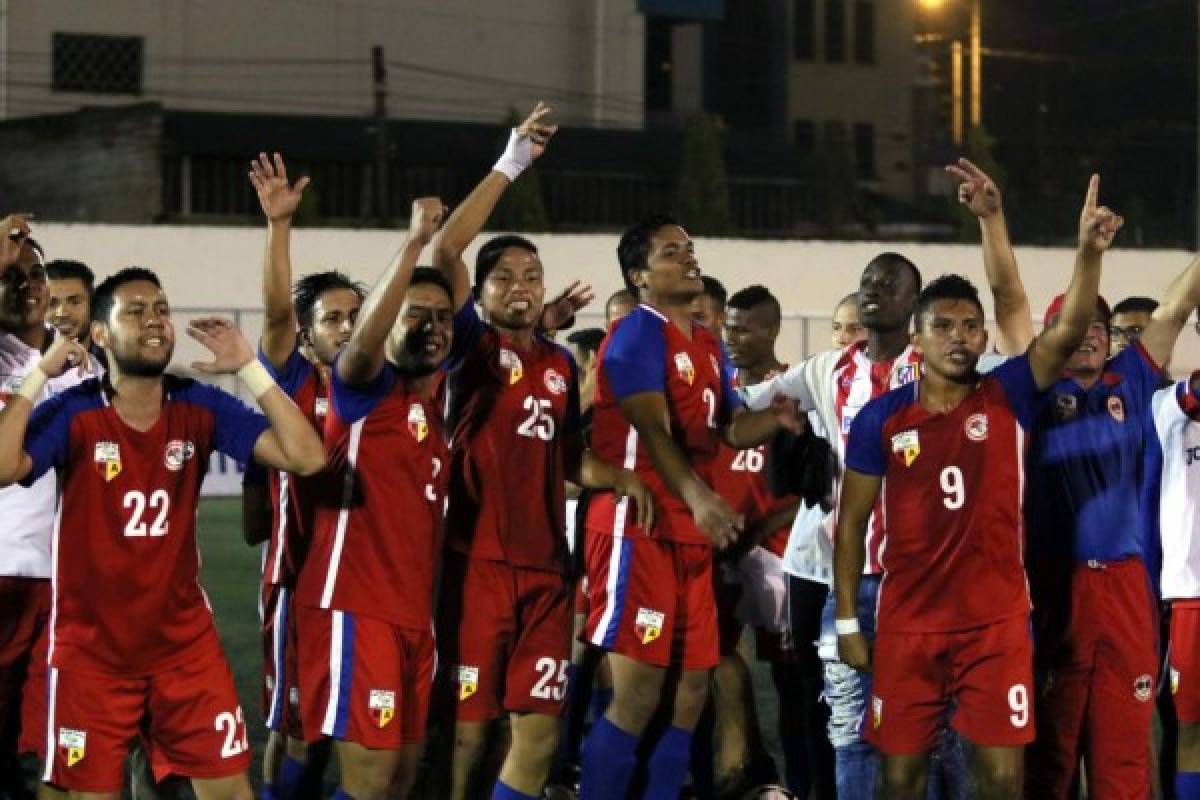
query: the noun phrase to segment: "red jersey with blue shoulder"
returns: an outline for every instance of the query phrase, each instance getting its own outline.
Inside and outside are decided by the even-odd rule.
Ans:
[[[279,470],[269,469],[267,475],[272,507],[272,528],[263,564],[263,580],[266,585],[280,585],[293,590],[312,535],[316,504],[320,493],[328,484],[329,475],[324,472],[308,477],[295,475]],[[282,368],[277,370],[260,350],[259,359],[274,378],[282,391],[289,396],[317,431],[322,434],[328,409],[328,391],[315,365],[295,347]]]
[[[675,443],[704,480],[712,483],[712,465],[721,445],[720,428],[729,421],[738,402],[730,383],[722,350],[715,337],[701,326],[693,324],[690,338],[660,312],[644,304],[614,324],[598,352],[597,383],[593,412],[592,451],[611,464],[634,470],[652,492],[656,503],[656,522],[652,535],[671,541],[693,544],[711,544],[711,540],[696,527],[690,510],[683,501],[667,489],[632,424],[624,417],[619,404],[623,399],[637,394],[653,392],[665,395],[668,415],[667,428]],[[589,503],[588,528],[620,537],[634,524],[634,515],[625,502],[618,502],[612,492],[597,492]]]
[[[448,547],[475,558],[504,562],[520,567],[551,571],[564,571],[569,560],[565,529],[566,446],[581,433],[577,368],[569,351],[537,335],[526,349],[481,320],[470,301],[455,314],[454,348],[447,366],[447,424],[451,432],[451,471],[446,527]]]
[[[112,389],[92,379],[41,404],[34,410],[23,444],[33,463],[26,485],[54,467],[60,478],[59,508],[54,531],[54,601],[49,640],[52,665],[133,677],[165,670],[196,657],[195,645],[218,646],[208,601],[200,585],[195,525],[200,487],[213,450],[245,464],[268,423],[265,417],[218,388],[165,374],[161,415],[144,433],[128,426],[110,404]]]
[[[1072,379],[1059,381],[1051,389],[1051,396],[1037,418],[1030,454],[1030,480],[1026,499],[1030,560],[1041,558],[1110,561],[1136,556],[1146,560],[1146,521],[1140,512],[1147,442],[1154,441],[1151,402],[1161,380],[1160,368],[1137,341],[1108,361],[1098,381],[1087,391]]]
[[[312,542],[298,584],[295,601],[304,606],[353,612],[417,630],[428,630],[431,623],[434,574],[442,526],[448,456],[438,397],[426,399],[412,389],[409,380],[388,362],[376,378],[366,384],[351,386],[338,377],[336,363],[331,371],[330,401],[324,434],[332,492],[337,494],[336,502],[318,504]]]
[[[1030,601],[1023,563],[1022,499],[1027,435],[1045,393],[1037,389],[1027,355],[1010,359],[982,378],[974,389],[955,409],[941,414],[924,409],[919,399],[920,382],[895,389],[868,403],[856,417],[850,430],[845,465],[859,473],[882,477],[883,575],[878,604],[878,630],[893,633],[936,633],[968,630],[1030,611]]]

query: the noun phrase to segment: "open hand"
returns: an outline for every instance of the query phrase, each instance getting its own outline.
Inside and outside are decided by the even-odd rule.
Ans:
[[[957,162],[946,166],[945,171],[958,182],[958,201],[965,206],[977,217],[983,219],[994,215],[1002,210],[1002,195],[995,183],[989,176],[966,158],[960,158]]]
[[[710,489],[701,494],[691,507],[695,523],[702,532],[709,537],[716,549],[723,549],[734,543],[744,528],[744,516],[737,513],[718,495]]]
[[[285,163],[280,153],[274,153],[273,160],[264,153],[260,153],[257,159],[252,161],[249,178],[256,191],[264,215],[271,221],[280,221],[292,217],[300,204],[304,190],[310,183],[309,176],[303,176],[293,184],[289,184]]]
[[[542,315],[542,326],[545,331],[558,331],[567,324],[575,315],[579,311],[591,303],[596,297],[590,284],[583,284],[580,280],[575,280],[556,297],[545,305]]]
[[[1111,247],[1114,237],[1125,222],[1121,216],[1107,207],[1098,205],[1098,197],[1100,178],[1098,174],[1093,174],[1090,180],[1083,208],[1080,215],[1079,232],[1079,245],[1081,249],[1088,250],[1098,254],[1104,252]]]
[[[254,351],[242,333],[230,319],[218,317],[205,317],[192,320],[189,324],[187,334],[213,353],[214,359],[209,362],[193,362],[191,366],[194,370],[208,375],[233,374],[255,358]]]

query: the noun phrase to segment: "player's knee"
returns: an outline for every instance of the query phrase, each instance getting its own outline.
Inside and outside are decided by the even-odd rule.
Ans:
[[[463,761],[471,765],[480,758],[485,748],[487,740],[487,725],[475,723],[460,723],[455,726],[454,739],[454,757],[456,762]]]
[[[543,775],[548,774],[557,751],[559,739],[557,724],[549,726],[527,727],[514,732],[511,750],[513,758],[524,772]]]
[[[980,797],[985,800],[1020,797],[1023,789],[1023,777],[1020,759],[1013,759],[993,760],[982,764],[978,772]]]
[[[677,725],[690,730],[698,720],[704,709],[709,695],[709,672],[687,672],[681,677],[675,694],[674,711],[674,718]]]
[[[921,762],[915,759],[903,758],[889,758],[884,760],[882,771],[887,797],[893,800],[905,800],[923,797],[925,772]]]
[[[615,691],[607,715],[620,727],[626,730],[640,732],[650,720],[659,705],[661,684],[651,686],[637,682],[625,684],[620,690]]]
[[[1191,771],[1200,771],[1200,723],[1194,723],[1180,722],[1178,729],[1177,751],[1180,770]]]

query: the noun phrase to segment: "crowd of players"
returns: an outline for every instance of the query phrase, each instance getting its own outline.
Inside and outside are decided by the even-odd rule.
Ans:
[[[753,284],[731,295],[700,271],[693,243],[678,221],[656,215],[624,231],[616,253],[626,288],[607,301],[608,330],[577,330],[554,342],[593,295],[577,283],[546,303],[546,270],[532,241],[510,234],[483,243],[471,271],[462,258],[509,186],[541,155],[555,131],[541,104],[513,133],[498,163],[451,214],[436,197],[417,199],[399,252],[371,292],[337,271],[292,278],[290,226],[308,180],[289,181],[282,157],[259,156],[249,173],[268,223],[262,286],[266,316],[257,352],[227,319],[194,319],[187,332],[213,354],[196,372],[237,375],[260,411],[208,384],[165,374],[176,341],[168,303],[155,272],[127,267],[96,285],[82,263],[45,260],[24,214],[5,218],[0,252],[0,726],[5,790],[20,797],[16,752],[39,761],[38,796],[121,794],[131,747],[142,754],[132,772],[189,778],[199,800],[251,797],[247,727],[199,580],[195,524],[200,485],[212,451],[248,464],[243,521],[248,541],[264,544],[261,616],[263,624],[264,798],[317,798],[335,753],[339,798],[615,798],[740,797],[763,783],[783,783],[799,798],[931,797],[1148,798],[1153,791],[1200,799],[1200,553],[1192,494],[1200,438],[1200,375],[1174,383],[1165,372],[1175,341],[1200,301],[1200,259],[1186,267],[1159,303],[1136,297],[1111,310],[1098,293],[1102,260],[1123,220],[1098,202],[1099,178],[1086,189],[1072,279],[1035,329],[994,183],[966,160],[948,168],[979,225],[999,336],[991,348],[977,289],[955,274],[928,283],[903,255],[881,253],[834,312],[833,347],[788,368],[775,356],[781,306],[767,288]],[[774,679],[785,765],[778,771],[766,752],[746,665],[746,625]],[[1150,735],[1156,700],[1179,731],[1159,752]],[[1170,611],[1169,646],[1160,640],[1160,611]]]

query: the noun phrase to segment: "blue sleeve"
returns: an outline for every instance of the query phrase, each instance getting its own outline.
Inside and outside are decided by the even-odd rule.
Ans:
[[[649,392],[666,393],[666,342],[662,322],[652,314],[636,311],[621,321],[612,331],[599,368],[603,369],[617,400],[641,393]]]
[[[377,376],[365,384],[351,385],[341,379],[338,368],[339,355],[335,359],[331,372],[330,396],[335,411],[340,419],[348,424],[355,422],[365,417],[394,388],[397,379],[396,370],[386,361]]]
[[[312,363],[302,355],[299,347],[294,347],[286,362],[281,370],[276,370],[260,347],[258,357],[284,393],[294,399],[297,392],[314,370]]]
[[[883,427],[889,413],[888,395],[884,395],[869,402],[855,417],[851,426],[846,447],[845,463],[847,467],[865,475],[884,476],[887,468],[887,454],[884,449],[883,440]]]
[[[571,353],[564,348],[558,347],[566,359],[570,369],[570,373],[568,385],[567,404],[564,424],[567,433],[576,433],[582,429],[580,405],[579,377],[577,364]]]
[[[468,298],[467,302],[453,315],[453,337],[451,351],[444,365],[444,369],[452,369],[460,364],[468,354],[472,351],[487,328],[486,324],[479,316],[473,298]]]
[[[1027,353],[1005,361],[990,372],[986,379],[997,381],[1001,386],[1017,421],[1027,432],[1033,426],[1040,400],[1045,396],[1047,390],[1038,389]]]
[[[24,486],[29,487],[50,469],[62,467],[65,463],[68,451],[70,423],[73,415],[71,399],[77,397],[77,393],[69,391],[55,396],[39,404],[33,409],[25,434],[23,448],[33,461],[31,471],[20,483]]]
[[[722,389],[722,409],[723,419],[727,421],[732,418],[733,413],[745,405],[743,400],[734,387],[733,380],[735,369],[730,362],[727,351],[723,343],[720,343],[720,370]]]
[[[263,432],[269,428],[270,424],[265,415],[252,409],[236,397],[214,386],[194,382],[188,390],[187,399],[209,410],[214,415],[214,437],[213,448],[243,465],[252,460],[253,449]]]
[[[1160,386],[1163,372],[1139,342],[1135,341],[1108,362],[1107,369],[1120,374],[1137,392],[1138,405],[1148,413],[1150,401],[1154,393]]]

